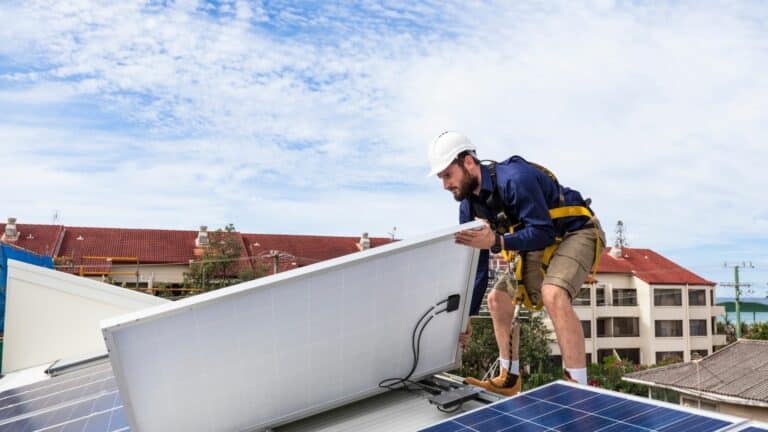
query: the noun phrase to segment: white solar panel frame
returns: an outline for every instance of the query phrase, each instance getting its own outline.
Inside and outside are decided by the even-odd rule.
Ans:
[[[432,305],[451,294],[461,294],[459,311],[436,316],[424,333],[419,366],[412,379],[460,367],[461,353],[457,343],[459,331],[466,325],[479,254],[479,250],[455,244],[453,237],[457,231],[481,226],[479,222],[472,222],[410,240],[405,240],[156,307],[103,321],[102,329],[126,414],[134,431],[173,430],[251,430],[276,426],[359,400],[384,391],[376,385],[380,379],[405,375],[411,367],[411,332],[419,317]],[[346,313],[356,315],[361,327],[345,330],[344,339],[332,337],[323,355],[310,354],[309,339],[302,341],[301,328],[280,329],[285,335],[270,341],[275,344],[287,343],[266,356],[244,341],[258,332],[270,333],[273,329],[258,326],[260,314],[291,313],[293,304],[280,297],[289,297],[288,291],[297,291],[291,299],[301,298],[302,291],[310,293],[339,282],[335,279],[340,272],[344,284],[341,288],[345,305],[338,307],[329,296],[318,296],[315,310],[297,311],[291,316],[279,318],[281,325],[302,319],[303,313],[320,313],[323,318],[311,325],[325,325]],[[386,312],[392,324],[377,329],[369,311],[354,306],[372,302],[375,310]],[[278,380],[285,374],[286,364],[295,364],[297,380]],[[302,365],[304,358],[311,361],[306,367],[316,367],[308,386]],[[356,347],[348,341],[363,344],[359,356],[343,347]],[[231,334],[233,320],[237,320],[238,334]],[[345,289],[348,281],[353,284],[363,280],[367,282]],[[242,324],[255,319],[247,332]],[[374,274],[360,273],[375,268]],[[316,287],[309,291],[310,280]],[[385,283],[392,291],[382,290]],[[270,410],[269,404],[281,406]],[[233,343],[232,338],[245,338]],[[271,303],[266,307],[267,294]]]

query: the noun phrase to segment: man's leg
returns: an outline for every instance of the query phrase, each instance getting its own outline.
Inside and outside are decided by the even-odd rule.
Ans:
[[[488,296],[488,304],[492,319],[496,341],[500,358],[510,360],[510,333],[514,307],[512,304],[512,300],[508,293],[497,289],[492,289]]]
[[[569,293],[564,289],[555,285],[545,284],[542,288],[543,302],[552,321],[565,366],[567,370],[580,369],[586,368],[585,344],[582,328],[578,317],[573,309]]]
[[[490,379],[483,381],[470,377],[466,378],[466,383],[484,388],[487,390],[507,396],[515,395],[520,392],[521,384],[519,369],[519,324],[511,330],[512,319],[514,311],[511,298],[505,290],[493,289],[488,296],[488,303],[492,318],[496,340],[502,364],[499,375]],[[510,334],[514,336],[510,342]]]

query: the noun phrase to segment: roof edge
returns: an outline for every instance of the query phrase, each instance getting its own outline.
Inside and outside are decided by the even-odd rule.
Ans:
[[[740,405],[768,408],[768,402],[725,395],[703,391],[696,390],[680,387],[636,379],[634,378],[622,377],[622,380],[632,383],[652,387],[668,389],[684,394],[716,401]]]

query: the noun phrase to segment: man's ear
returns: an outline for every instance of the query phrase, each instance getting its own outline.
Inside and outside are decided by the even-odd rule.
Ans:
[[[469,153],[468,153],[464,155],[463,160],[463,164],[467,169],[471,169],[478,165],[474,157]]]

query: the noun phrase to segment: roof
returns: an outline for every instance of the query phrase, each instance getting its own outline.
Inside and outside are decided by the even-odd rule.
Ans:
[[[624,378],[625,380],[647,385],[667,388],[686,393],[695,394],[710,399],[746,405],[756,405],[768,407],[768,341],[742,339],[696,362],[680,363],[628,374]]]
[[[625,247],[621,249],[622,255],[617,258],[611,255],[612,248],[608,247],[602,253],[597,273],[616,273],[631,274],[650,284],[675,284],[708,285],[712,286],[716,284],[697,275],[650,249],[629,248]]]
[[[190,259],[194,259],[195,240],[197,236],[197,231],[159,230],[151,229],[96,228],[83,227],[66,227],[61,247],[58,255],[72,257],[77,261],[84,256],[119,257],[137,257],[141,263],[188,263]]]
[[[19,235],[19,239],[9,244],[11,244],[43,256],[52,256],[54,253],[64,227],[60,225],[15,224]],[[0,235],[5,231],[6,223],[0,223]]]
[[[359,251],[358,247],[359,237],[303,235],[253,234],[243,234],[243,239],[254,257],[268,255],[270,250],[276,250],[286,254],[286,258],[292,262],[296,262],[298,266],[303,266],[349,254]],[[394,241],[387,238],[370,238],[372,248]]]
[[[71,258],[71,264],[84,264],[91,270],[109,271],[110,263],[103,260],[82,259],[84,257],[136,257],[141,264],[188,264],[190,260],[201,258],[195,243],[199,231],[96,227],[73,227],[58,225],[17,224],[19,239],[9,244],[46,256]],[[262,267],[271,269],[273,265],[272,251],[278,251],[280,256],[279,263],[280,271],[311,264],[358,251],[359,237],[343,236],[260,234],[234,232],[242,246],[240,269],[246,268],[251,261],[261,262]],[[374,247],[394,241],[389,238],[371,237],[371,246]],[[4,231],[6,223],[0,225],[0,234]]]

